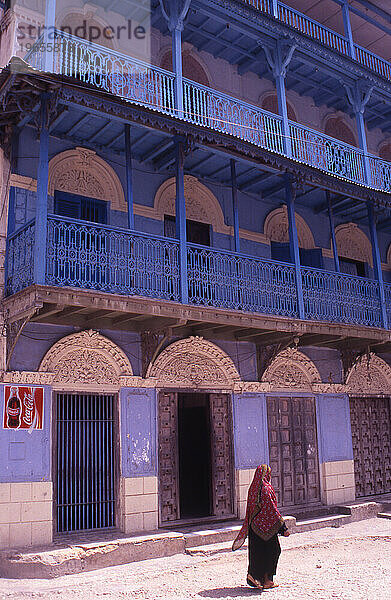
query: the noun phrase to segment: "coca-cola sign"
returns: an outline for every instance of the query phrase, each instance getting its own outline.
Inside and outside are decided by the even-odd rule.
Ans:
[[[4,415],[3,428],[8,429],[39,430],[43,428],[44,394],[44,387],[33,387],[14,385],[4,386]]]

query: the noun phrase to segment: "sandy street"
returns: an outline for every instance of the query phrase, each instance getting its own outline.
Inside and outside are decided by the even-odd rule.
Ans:
[[[245,549],[236,552],[202,556],[181,555],[129,564],[76,575],[65,576],[54,580],[0,580],[0,598],[10,600],[36,598],[47,600],[85,600],[95,598],[110,600],[129,598],[140,600],[233,599],[238,600],[251,598],[259,595],[258,591],[250,589],[245,583],[247,556]],[[276,580],[281,584],[278,589],[263,592],[264,598],[283,600],[293,599],[330,600],[336,598],[343,600],[377,600],[391,597],[391,521],[384,519],[372,519],[334,528],[327,528],[308,533],[297,534],[281,539],[283,551]]]

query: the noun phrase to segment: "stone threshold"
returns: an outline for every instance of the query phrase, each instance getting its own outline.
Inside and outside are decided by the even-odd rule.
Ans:
[[[104,532],[101,536],[96,532],[90,535],[68,536],[62,540],[57,538],[54,544],[49,547],[17,550],[13,549],[0,551],[0,577],[11,578],[51,579],[56,577],[149,559],[166,557],[181,553],[208,555],[230,551],[232,543],[241,526],[242,521],[237,520],[229,522],[212,524],[208,526],[187,527],[179,528],[173,531],[162,530],[133,536],[124,536],[117,532]],[[336,506],[334,514],[327,514],[319,517],[302,520],[286,515],[285,520],[292,534],[328,527],[337,527],[352,522],[383,515],[389,509],[389,503],[369,501]]]

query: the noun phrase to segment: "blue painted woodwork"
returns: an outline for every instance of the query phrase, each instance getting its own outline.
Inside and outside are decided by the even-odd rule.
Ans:
[[[56,215],[103,224],[108,224],[108,207],[107,202],[98,199],[86,197],[57,190],[55,190],[54,197],[54,211]]]
[[[326,194],[328,206],[328,213],[330,229],[330,234],[333,253],[334,267],[336,272],[340,272],[340,266],[339,261],[338,250],[336,240],[334,223],[333,216],[331,200],[330,192],[327,189]]]
[[[379,295],[382,318],[382,323],[384,328],[388,329],[388,323],[386,302],[384,290],[380,256],[377,235],[375,219],[374,214],[373,205],[369,200],[367,203],[368,218],[370,231],[375,277],[379,285]]]
[[[231,172],[231,178],[232,196],[233,212],[234,234],[234,246],[235,252],[240,252],[240,245],[239,222],[238,202],[237,191],[236,166],[235,162],[232,158],[230,162]]]
[[[305,318],[303,295],[303,289],[301,272],[300,267],[300,258],[298,238],[295,217],[294,192],[291,178],[287,174],[285,181],[285,189],[288,217],[289,231],[290,254],[293,259],[296,285],[298,308],[298,314],[301,319]]]
[[[353,453],[350,417],[349,399],[347,395],[320,394],[316,396],[317,432],[318,430],[319,459],[320,463],[348,460],[353,460]]]
[[[291,158],[352,182],[370,186],[383,191],[391,191],[391,164],[374,156],[367,156],[363,151],[292,121],[284,124],[283,119],[248,103],[183,78],[183,118],[187,121],[231,135],[268,150],[284,155],[287,151],[284,141],[291,140]],[[57,31],[56,36],[56,73],[68,75],[122,97],[134,103],[155,109],[164,114],[175,116],[175,74],[119,53]],[[42,69],[44,56],[42,40],[38,40],[25,59],[35,68]]]
[[[180,291],[181,301],[186,304],[188,301],[188,290],[187,255],[186,240],[187,242],[186,219],[186,209],[184,189],[184,154],[183,142],[179,140],[176,143],[176,197],[175,201],[176,215],[176,236],[179,241],[179,265]]]
[[[252,468],[264,463],[269,464],[269,458],[266,397],[265,394],[255,394],[246,393],[242,394],[234,394],[233,399],[234,444],[235,456],[235,467],[239,469]]]
[[[348,40],[349,44],[349,50],[350,56],[354,59],[356,58],[356,54],[354,44],[352,31],[351,24],[348,2],[345,0],[342,5],[342,12],[344,28],[345,32],[345,36]]]
[[[133,183],[132,162],[131,139],[130,125],[125,125],[125,153],[126,175],[126,197],[128,212],[128,225],[129,229],[134,230],[134,215],[133,192]]]
[[[121,477],[150,476],[156,475],[157,468],[156,459],[156,389],[122,388],[120,392],[121,438]]]
[[[43,429],[30,432],[26,430],[16,430],[3,429],[4,412],[5,408],[4,397],[4,385],[0,385],[1,402],[2,408],[0,412],[1,423],[0,432],[0,454],[2,458],[0,462],[0,483],[16,482],[51,481],[51,398],[51,387],[44,386],[44,406]]]
[[[34,234],[35,238],[34,251],[34,282],[43,284],[45,280],[45,268],[47,229],[48,199],[48,163],[49,141],[49,133],[47,123],[47,104],[48,98],[47,94],[42,94],[41,99],[41,119],[40,132],[39,157],[37,179],[37,202]]]
[[[44,42],[48,49],[53,42],[53,38],[52,34],[55,28],[56,14],[56,0],[45,0],[45,15]],[[54,67],[55,61],[55,53],[52,51],[45,52],[44,63],[45,68],[44,70],[48,71],[52,71]]]

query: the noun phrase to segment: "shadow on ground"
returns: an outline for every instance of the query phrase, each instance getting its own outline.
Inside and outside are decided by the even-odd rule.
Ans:
[[[198,592],[198,596],[209,598],[233,598],[242,597],[247,594],[247,595],[252,596],[259,595],[261,592],[259,590],[250,588],[245,586],[238,587],[226,587],[214,588],[209,590],[205,590]]]

